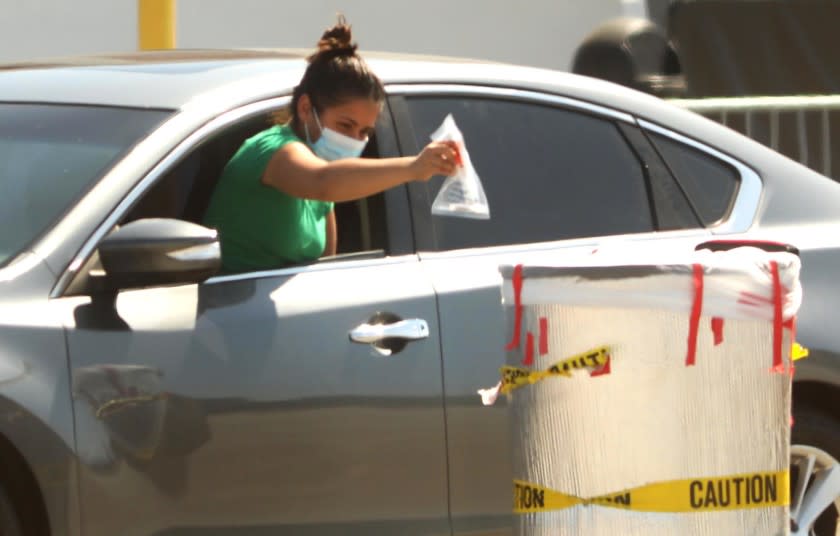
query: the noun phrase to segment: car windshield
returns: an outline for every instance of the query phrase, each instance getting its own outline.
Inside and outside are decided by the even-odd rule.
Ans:
[[[33,242],[55,222],[123,155],[172,112],[167,111],[96,106],[7,103],[0,103],[0,266],[4,265]]]

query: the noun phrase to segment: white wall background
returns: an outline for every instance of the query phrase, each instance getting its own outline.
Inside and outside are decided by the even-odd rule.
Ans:
[[[449,55],[506,61],[553,68],[567,69],[575,49],[585,35],[598,23],[622,13],[622,0],[427,0],[417,1],[395,0],[308,0],[296,2],[271,0],[194,0],[179,0],[179,46],[192,47],[216,46],[313,47],[325,27],[333,24],[337,12],[342,11],[352,25],[360,49]]]
[[[136,50],[137,46],[137,3],[133,0],[0,0],[0,61],[11,61],[67,55]]]
[[[603,21],[623,14],[644,15],[645,0],[429,0],[411,2],[400,0],[177,0],[177,43],[180,48],[225,47],[313,47],[324,28],[334,23],[336,12],[343,12],[353,27],[360,49],[450,55],[488,59],[567,70],[575,49],[586,34]],[[137,48],[137,0],[0,0],[0,62],[63,55],[131,51]]]

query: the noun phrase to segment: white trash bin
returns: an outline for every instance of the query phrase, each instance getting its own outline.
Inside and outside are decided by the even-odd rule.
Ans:
[[[581,265],[560,267],[502,266],[503,298],[512,332],[500,391],[512,399],[514,466],[514,510],[518,515],[518,534],[541,535],[788,535],[790,414],[794,318],[801,301],[798,257],[790,253],[768,253],[750,246],[726,252],[705,251],[645,264],[621,265],[596,255]]]

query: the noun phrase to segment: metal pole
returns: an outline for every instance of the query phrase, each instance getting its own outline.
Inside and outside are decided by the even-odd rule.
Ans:
[[[138,0],[138,33],[139,49],[144,50],[167,49],[176,48],[176,0]]]
[[[798,142],[799,146],[799,162],[808,167],[809,154],[808,153],[808,144],[806,123],[805,110],[797,110],[797,117]]]

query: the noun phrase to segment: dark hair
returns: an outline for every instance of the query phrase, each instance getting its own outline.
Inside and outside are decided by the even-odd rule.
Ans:
[[[292,120],[297,123],[297,104],[302,94],[307,94],[316,110],[320,111],[328,107],[356,98],[365,98],[381,103],[386,96],[382,83],[357,53],[357,44],[352,42],[351,28],[341,15],[337,24],[325,31],[317,45],[317,51],[307,58],[309,64],[299,84],[294,88],[290,109]]]

